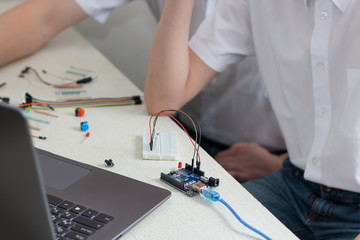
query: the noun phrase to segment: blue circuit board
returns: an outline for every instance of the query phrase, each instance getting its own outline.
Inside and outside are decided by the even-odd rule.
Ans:
[[[194,191],[191,185],[195,184],[199,185],[203,187],[207,187],[207,184],[208,180],[206,177],[202,177],[184,168],[182,168],[175,171],[168,173],[169,174],[161,173],[160,179],[165,182],[185,193],[186,195],[191,196],[191,197],[196,195],[197,193],[198,192]]]

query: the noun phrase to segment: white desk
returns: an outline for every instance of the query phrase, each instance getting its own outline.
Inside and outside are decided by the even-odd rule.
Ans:
[[[262,239],[258,235],[249,230],[239,223],[231,213],[220,203],[213,203],[198,196],[191,198],[176,190],[159,180],[161,172],[169,173],[170,168],[177,166],[177,162],[142,160],[142,130],[148,130],[149,117],[144,104],[129,106],[87,108],[85,116],[81,118],[74,116],[74,109],[55,110],[60,117],[53,120],[39,132],[33,131],[36,135],[46,136],[47,140],[33,139],[36,147],[79,161],[83,162],[140,180],[170,190],[173,194],[167,201],[126,234],[122,239]],[[94,70],[98,78],[85,86],[88,95],[92,97],[120,97],[136,95],[142,96],[142,92],[138,89],[100,53],[73,29],[69,29],[58,36],[37,53],[29,57],[0,68],[0,83],[7,82],[6,86],[0,88],[0,97],[10,97],[10,105],[17,105],[23,101],[24,93],[28,92],[36,98],[47,100],[55,100],[55,89],[44,85],[34,78],[18,78],[19,73],[25,66],[31,66],[39,70],[43,69],[55,73],[63,72],[71,65]],[[207,175],[220,178],[220,186],[216,189],[221,195],[245,221],[274,239],[298,239],[274,217],[219,165],[201,149],[202,169]],[[181,161],[190,163],[193,152],[193,148],[189,140],[181,130],[171,121],[165,117],[161,117],[157,124],[157,129],[165,131],[177,131]],[[81,121],[88,121],[90,126],[90,137],[84,141],[84,132],[80,131],[79,126]],[[0,3],[0,9],[6,9],[15,4],[12,0]],[[104,160],[110,158],[114,161],[115,166],[111,168],[105,167]]]

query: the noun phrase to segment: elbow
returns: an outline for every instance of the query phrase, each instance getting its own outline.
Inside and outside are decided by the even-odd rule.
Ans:
[[[153,97],[145,93],[144,95],[146,107],[148,112],[151,114],[157,113],[163,110],[176,109],[176,110],[181,108],[183,106],[179,104],[175,104],[170,100],[164,99],[158,96]]]
[[[145,85],[144,92],[144,98],[145,102],[148,112],[152,114],[159,112],[163,110],[167,110],[171,109],[176,110],[180,109],[186,102],[183,100],[187,98],[184,93],[187,91],[183,88],[181,84],[177,84],[178,81],[165,81],[167,80],[159,81],[162,79],[168,79],[162,77],[155,74],[149,74],[149,71],[148,74]]]
[[[145,88],[144,97],[147,110],[150,114],[158,113],[159,112],[163,110],[175,109],[176,110],[180,109],[183,106],[175,99],[171,95],[163,94],[159,92],[152,93]]]
[[[164,109],[162,109],[159,107],[153,104],[147,100],[145,100],[146,106],[148,113],[152,115],[153,114],[157,113],[163,110]]]
[[[162,110],[159,110],[159,106],[157,106],[157,104],[153,101],[152,100],[152,99],[146,92],[145,90],[144,97],[145,103],[147,110],[150,114],[153,114]]]
[[[148,87],[146,83],[144,91],[144,98],[147,110],[150,114],[153,114],[158,112],[162,110],[160,105],[158,103],[158,95],[157,97],[154,93],[153,95],[151,89],[149,89],[149,85]]]

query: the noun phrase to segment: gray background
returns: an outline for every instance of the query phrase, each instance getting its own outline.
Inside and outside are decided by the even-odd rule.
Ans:
[[[105,24],[101,24],[90,18],[89,18],[74,27],[97,48],[121,71],[143,91],[145,81],[149,55],[156,27],[156,22],[149,9],[146,2],[141,0],[137,0],[116,9],[111,12],[110,16]]]

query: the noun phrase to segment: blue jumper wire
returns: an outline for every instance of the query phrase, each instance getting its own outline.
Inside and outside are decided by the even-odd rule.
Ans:
[[[220,202],[224,204],[239,221],[246,227],[263,237],[268,240],[270,240],[272,239],[260,231],[251,226],[244,221],[239,216],[234,210],[226,201],[221,198],[220,199],[220,194],[213,190],[209,188],[205,188],[204,190],[203,188],[201,194],[206,198],[214,202]]]

